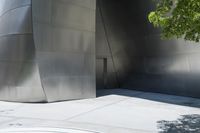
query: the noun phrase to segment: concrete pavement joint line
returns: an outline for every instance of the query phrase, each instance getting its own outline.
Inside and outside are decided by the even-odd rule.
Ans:
[[[86,122],[77,122],[69,121],[55,120],[51,120],[51,122],[60,122],[67,125],[64,127],[69,126],[71,126],[69,127],[74,129],[78,127],[80,128],[78,129],[81,129],[80,125],[85,125],[96,126],[100,127],[98,126],[102,126],[111,129],[109,128],[113,129],[111,128],[115,129],[117,128],[125,130],[132,130],[142,132],[140,131],[147,133],[156,132],[151,130],[146,130],[138,129],[128,128],[117,126],[106,125],[102,124],[98,124]],[[7,123],[8,125],[14,123],[12,124],[18,123],[20,122],[16,122],[19,120],[23,120],[25,118],[17,118],[13,120],[6,121],[6,125]],[[49,125],[48,123],[48,127],[53,128],[61,128],[64,126],[49,126]],[[32,120],[39,120],[41,119],[32,119]],[[26,120],[30,120],[31,122],[31,119],[29,119],[26,118]],[[23,123],[21,123],[19,124],[22,124],[22,128],[23,127]],[[44,125],[40,127],[45,127],[45,125]],[[55,123],[51,123],[54,125],[55,125]],[[77,126],[72,126],[72,125],[76,125]],[[34,121],[33,121],[33,123],[34,125]],[[71,125],[68,124],[73,124]],[[4,122],[5,124],[5,121]]]
[[[0,115],[0,117],[5,117],[19,119],[23,119],[32,120],[30,119],[35,120],[48,121],[58,121],[59,122],[64,120],[62,120],[48,119],[36,118],[28,117],[14,116],[6,116]]]
[[[31,127],[33,128],[16,128],[4,129],[0,129],[0,133],[1,132],[3,131],[8,133],[9,132],[19,132],[17,133],[22,132],[32,132],[30,133],[35,132],[44,132],[42,131],[47,132],[62,133],[66,133],[71,132],[76,133],[74,132],[85,133],[100,133],[95,131],[84,130],[73,128],[55,128],[45,127],[47,128],[43,127],[33,127],[35,128]]]
[[[89,111],[85,112],[79,114],[66,119],[64,120],[68,120],[68,121],[72,119],[86,114],[97,110],[100,109],[113,105],[127,100],[131,98],[125,98],[125,99],[117,101],[118,102],[114,102],[100,107],[98,107]]]
[[[63,129],[69,129],[83,131],[89,131],[95,133],[101,133],[96,131],[95,131],[91,129],[92,130],[88,129],[84,128],[84,129],[82,128],[72,127],[73,126],[69,127],[64,126],[66,127],[63,127],[59,126],[61,127],[55,126],[48,127],[50,126],[46,127],[48,126],[44,126],[38,127],[34,126],[34,128],[50,128]]]
[[[155,131],[151,130],[147,130],[137,129],[124,127],[116,126],[109,125],[99,124],[87,122],[80,122],[68,121],[69,123],[74,124],[85,124],[89,125],[100,126],[110,128],[116,129],[115,128],[127,130],[132,130],[143,131],[144,133],[144,131],[148,133],[152,133],[150,132],[155,133]]]
[[[131,98],[123,98],[125,99],[121,100],[108,104],[95,108],[86,112],[81,113],[79,114],[66,119],[62,120],[49,119],[43,118],[38,118],[28,117],[16,116],[12,114],[6,115],[7,114],[4,115],[0,114],[0,117],[17,118],[15,119],[28,119],[41,120],[56,121],[63,121],[72,119],[78,116],[84,115],[85,114],[96,110],[99,109],[106,107],[111,105],[116,104],[120,102],[126,101],[127,100]],[[16,107],[19,108],[21,107]],[[23,106],[22,104],[21,106]]]

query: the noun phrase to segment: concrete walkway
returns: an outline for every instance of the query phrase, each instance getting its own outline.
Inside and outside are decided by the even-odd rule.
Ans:
[[[45,104],[32,104],[22,103],[0,102],[0,133],[14,132],[17,133],[25,132],[32,133],[39,132],[43,133],[47,132],[66,133],[152,133],[161,131],[165,131],[167,132],[171,130],[184,131],[195,131],[200,132],[200,99],[182,97],[167,95],[126,90],[116,89],[114,90],[103,90],[98,93],[100,97],[93,99],[79,100]]]

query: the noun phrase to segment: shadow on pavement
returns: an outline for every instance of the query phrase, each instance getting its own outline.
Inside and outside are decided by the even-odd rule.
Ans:
[[[110,95],[117,95],[130,97],[143,99],[148,100],[159,102],[161,102],[165,103],[178,105],[192,107],[200,108],[200,99],[188,97],[179,96],[163,94],[159,93],[154,93],[138,91],[123,89],[100,89],[102,90],[97,90],[97,95],[98,97]]]
[[[161,131],[158,133],[200,133],[200,115],[196,114],[192,114],[188,115],[183,115],[179,118],[177,120],[171,121],[162,120],[157,122],[158,124],[158,129]]]

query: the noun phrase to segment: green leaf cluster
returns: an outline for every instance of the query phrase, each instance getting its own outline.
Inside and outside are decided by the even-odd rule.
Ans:
[[[153,11],[149,13],[148,18],[150,22],[151,23],[156,27],[157,27],[161,28],[162,32],[162,38],[169,39],[176,37],[177,38],[183,38],[187,40],[198,42],[200,41],[200,0],[154,0],[154,1],[156,5],[156,9]]]

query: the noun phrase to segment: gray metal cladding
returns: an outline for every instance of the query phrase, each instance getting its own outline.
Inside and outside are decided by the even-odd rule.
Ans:
[[[32,0],[0,0],[0,79],[0,100],[24,102],[51,102],[65,100],[88,98],[95,97],[96,93],[95,86],[95,10],[96,4],[95,0]]]
[[[19,7],[30,6],[31,2],[31,0],[0,0],[0,16],[1,16],[7,12],[11,10],[19,8]]]
[[[0,100],[12,101],[29,102],[34,102],[45,101],[43,89],[41,85],[39,71],[35,56],[35,47],[33,41],[32,31],[31,16],[31,0],[0,0],[0,59]]]
[[[41,80],[43,85],[44,90],[46,94],[47,101],[56,101],[76,99],[95,97],[96,93],[95,80],[95,1],[93,0],[46,0],[43,1],[39,0],[32,1],[33,11],[33,25],[34,37],[38,59],[37,59],[40,71]]]
[[[152,8],[150,1],[142,0],[135,1],[131,0],[124,1],[122,0],[98,0],[96,13],[96,0],[0,0],[0,100],[24,102],[49,102],[96,97],[96,79],[97,81],[97,88],[115,88],[119,87],[172,94],[196,97],[200,97],[200,84],[198,80],[200,77],[200,46],[197,44],[180,40],[165,41],[160,39],[160,31],[153,28],[149,23],[147,19],[147,15]]]
[[[115,65],[115,70],[118,74],[118,80],[122,88],[135,89],[145,91],[164,93],[196,97],[200,97],[200,82],[198,82],[200,75],[200,60],[200,46],[198,43],[186,42],[183,40],[160,40],[160,31],[156,29],[148,22],[147,15],[153,8],[151,1],[141,0],[134,1],[132,0],[128,0],[125,2],[122,0],[98,0],[97,9],[101,8],[101,16],[97,14],[97,25],[96,50],[97,56],[101,56],[110,59],[110,53],[112,53],[113,59],[113,63],[110,65]],[[107,82],[109,87],[112,88],[112,84],[118,85],[115,81],[111,82]],[[97,77],[97,83],[102,80],[100,73]],[[112,75],[113,70],[108,69],[108,77]],[[103,32],[101,21],[103,21],[105,27]],[[97,68],[97,72],[102,70],[102,66]],[[107,48],[109,43],[111,51]],[[107,33],[105,37],[105,32]],[[108,66],[108,68],[112,66]]]

